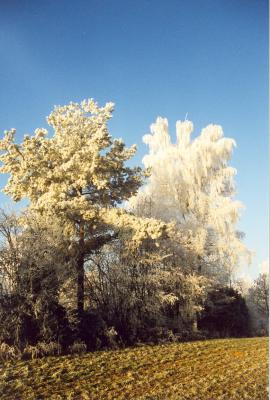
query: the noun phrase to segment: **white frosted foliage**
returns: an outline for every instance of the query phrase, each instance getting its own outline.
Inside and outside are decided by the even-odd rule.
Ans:
[[[234,177],[237,170],[229,165],[233,150],[236,145],[234,140],[223,136],[222,126],[210,124],[202,130],[200,135],[191,141],[193,126],[192,121],[176,121],[176,140],[175,144],[170,138],[167,119],[158,117],[155,123],[150,126],[151,133],[143,137],[143,141],[149,146],[149,152],[143,159],[144,166],[151,169],[151,174],[146,185],[139,192],[137,196],[131,199],[130,206],[142,215],[161,219],[167,222],[176,222],[179,234],[183,240],[189,243],[189,248],[205,259],[211,258],[229,269],[233,268],[239,263],[240,257],[249,254],[235,228],[243,205],[238,201],[234,199],[235,191]]]
[[[50,138],[46,129],[36,129],[33,135],[25,135],[21,144],[15,144],[15,129],[5,132],[4,136],[0,141],[0,173],[9,174],[9,180],[3,191],[17,201],[26,198],[30,201],[30,209],[41,215],[50,215],[57,216],[61,225],[65,227],[67,234],[72,235],[77,232],[78,226],[88,226],[91,235],[96,236],[110,227],[128,229],[134,232],[134,243],[149,237],[157,239],[165,229],[165,224],[151,219],[139,219],[129,215],[123,210],[114,211],[120,203],[127,200],[136,193],[143,182],[146,174],[139,168],[130,168],[124,164],[136,153],[136,146],[126,147],[122,139],[112,139],[108,129],[108,122],[112,116],[114,105],[110,102],[101,107],[91,98],[78,103],[73,103],[63,106],[57,106],[46,120],[54,132]]]

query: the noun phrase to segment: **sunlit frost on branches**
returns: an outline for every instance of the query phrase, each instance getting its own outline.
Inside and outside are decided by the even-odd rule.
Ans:
[[[211,260],[229,269],[234,268],[239,262],[241,256],[248,256],[249,254],[236,230],[236,225],[243,207],[241,203],[234,199],[235,191],[234,177],[237,170],[228,165],[231,158],[233,149],[237,145],[233,139],[223,137],[223,132],[221,126],[212,124],[203,129],[200,135],[191,141],[193,126],[191,121],[176,121],[176,143],[173,143],[169,134],[167,118],[159,118],[150,127],[151,133],[144,136],[143,141],[149,146],[149,153],[144,157],[143,162],[146,167],[151,169],[151,174],[146,185],[142,188],[137,196],[131,199],[130,204],[136,211],[138,215],[145,215],[161,219],[167,222],[176,220],[180,240],[207,262]]]
[[[0,142],[0,172],[9,174],[10,177],[4,191],[16,201],[26,198],[30,199],[30,207],[40,213],[54,213],[61,217],[69,234],[74,228],[74,221],[84,220],[90,222],[94,228],[101,219],[106,223],[132,227],[136,230],[136,241],[140,231],[143,237],[149,233],[158,236],[156,229],[163,229],[162,225],[149,228],[151,221],[143,222],[120,211],[116,214],[112,208],[136,193],[142,183],[146,173],[138,167],[130,168],[123,164],[136,153],[136,145],[127,148],[121,139],[112,139],[108,131],[107,123],[112,116],[114,105],[108,102],[104,107],[99,107],[92,98],[79,103],[71,103],[66,106],[56,107],[47,119],[48,123],[54,130],[54,136],[49,138],[47,129],[36,129],[33,136],[25,135],[22,144],[15,144],[15,130],[6,131],[4,137]],[[149,227],[143,232],[142,226]]]
[[[116,238],[119,234],[128,233],[134,247],[139,246],[146,238],[157,239],[165,233],[166,228],[164,223],[150,218],[138,218],[123,209],[115,210],[117,206],[137,193],[138,189],[142,184],[147,173],[139,167],[129,168],[125,163],[136,153],[136,146],[126,147],[121,139],[112,139],[108,130],[108,122],[112,115],[114,105],[108,102],[104,107],[100,107],[92,99],[60,107],[56,107],[46,120],[55,133],[50,138],[46,129],[36,129],[33,136],[25,135],[22,144],[15,144],[15,129],[7,131],[0,143],[0,173],[9,173],[9,179],[4,191],[16,201],[26,198],[30,201],[29,211],[56,221],[71,244],[70,256],[75,259],[77,283],[77,310],[81,315],[84,307],[84,269],[87,256]]]

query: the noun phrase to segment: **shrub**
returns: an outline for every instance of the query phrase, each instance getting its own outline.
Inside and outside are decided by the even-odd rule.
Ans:
[[[72,354],[81,354],[86,352],[87,350],[87,345],[83,342],[79,341],[75,341],[70,347],[69,345],[69,352]]]
[[[22,353],[22,359],[24,360],[35,359],[41,357],[41,353],[39,348],[37,346],[27,345],[26,345],[23,350]]]
[[[39,351],[40,356],[51,356],[58,355],[62,354],[62,348],[60,344],[55,342],[48,342],[50,343],[43,342],[39,342],[36,347],[40,350]]]
[[[87,351],[91,351],[99,349],[108,346],[108,340],[106,335],[106,331],[107,327],[104,321],[100,315],[96,311],[92,310],[85,310],[80,318],[78,316],[76,311],[70,312],[69,317],[70,326],[72,331],[72,336],[73,342],[84,342],[87,347]]]
[[[217,335],[220,337],[238,337],[249,336],[250,330],[249,315],[245,300],[237,291],[231,288],[226,288],[222,287],[220,288],[214,288],[208,295],[204,311],[202,313],[198,321],[198,327],[209,332],[209,336]]]
[[[37,322],[34,317],[32,311],[30,304],[24,296],[14,293],[16,294],[8,294],[1,296],[0,301],[0,341],[11,345],[15,345],[21,349],[28,343],[35,344],[37,340],[39,331]]]
[[[118,334],[114,327],[113,326],[111,327],[106,329],[105,331],[105,335],[107,339],[107,341],[108,347],[113,348],[118,348],[118,345],[117,340]]]
[[[13,346],[9,346],[9,345],[3,342],[0,345],[0,358],[2,362],[8,361],[14,359],[18,357],[20,353],[18,349],[17,349]]]
[[[67,316],[66,311],[63,306],[59,304],[56,300],[48,300],[44,301],[40,299],[40,304],[37,322],[39,329],[39,340],[48,344],[51,343],[59,343],[65,350],[71,343],[71,331],[68,320]]]
[[[265,328],[261,328],[256,331],[256,336],[263,337],[268,336],[268,332]]]

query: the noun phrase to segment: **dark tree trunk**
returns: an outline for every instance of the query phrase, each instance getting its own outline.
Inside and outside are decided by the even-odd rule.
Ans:
[[[84,269],[85,253],[85,249],[84,226],[82,225],[81,224],[79,233],[80,237],[79,238],[78,255],[76,268],[77,270],[77,309],[78,315],[82,316],[84,309]]]
[[[85,228],[83,223],[81,223],[79,229],[79,235],[78,252],[76,268],[77,282],[77,311],[79,316],[81,316],[84,310],[84,284],[85,276],[84,267],[85,257],[94,251],[100,248],[105,244],[109,242],[113,239],[117,237],[118,233],[110,234],[112,233],[101,235],[98,237],[94,237],[86,239],[85,236]]]
[[[84,254],[80,254],[77,261],[77,309],[78,315],[82,315],[82,314],[84,310]]]

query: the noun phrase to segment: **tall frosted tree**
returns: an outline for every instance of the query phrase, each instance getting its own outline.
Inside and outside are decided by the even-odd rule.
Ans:
[[[175,222],[177,229],[174,239],[179,241],[189,252],[195,255],[195,268],[201,272],[209,272],[210,266],[219,266],[223,273],[228,276],[238,264],[241,257],[249,254],[242,241],[242,233],[237,231],[236,226],[239,219],[242,206],[240,202],[234,199],[235,191],[234,177],[237,171],[229,165],[235,143],[233,139],[223,137],[223,132],[221,126],[215,125],[209,125],[192,141],[190,137],[193,130],[193,124],[189,121],[176,121],[176,142],[173,143],[169,134],[167,119],[159,117],[150,127],[151,133],[144,136],[143,141],[149,148],[149,153],[144,157],[143,162],[146,167],[151,169],[151,174],[146,184],[139,192],[137,196],[132,198],[129,204],[140,215],[155,217],[167,222]]]
[[[84,266],[88,255],[115,238],[122,228],[133,230],[133,241],[137,242],[149,237],[154,239],[159,237],[165,229],[165,224],[149,219],[139,219],[129,214],[123,209],[116,209],[117,205],[133,196],[142,184],[145,174],[140,167],[130,168],[124,164],[136,153],[136,145],[128,149],[121,139],[112,140],[108,130],[108,121],[112,117],[113,103],[107,103],[104,107],[100,107],[91,99],[79,103],[74,103],[61,107],[56,107],[46,120],[54,133],[49,135],[47,129],[36,129],[33,136],[25,135],[21,144],[15,144],[15,130],[6,131],[4,137],[0,142],[0,172],[9,174],[9,179],[4,191],[16,201],[26,198],[30,201],[29,207],[31,212],[58,223],[70,244],[70,255],[74,258],[77,284],[77,309],[79,314],[84,310]]]

